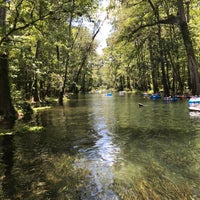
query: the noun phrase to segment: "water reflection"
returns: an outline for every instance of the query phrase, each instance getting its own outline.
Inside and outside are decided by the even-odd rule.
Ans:
[[[197,112],[193,111],[190,111],[189,114],[191,118],[200,118],[200,112],[196,111]]]

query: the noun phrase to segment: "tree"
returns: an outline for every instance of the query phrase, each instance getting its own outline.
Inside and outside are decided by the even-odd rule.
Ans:
[[[12,121],[16,119],[16,112],[13,105],[11,97],[10,87],[9,72],[9,54],[14,33],[16,33],[27,28],[31,26],[40,20],[44,19],[51,12],[46,13],[42,13],[45,15],[36,14],[35,10],[37,10],[35,2],[27,2],[23,0],[11,2],[5,0],[0,7],[0,28],[1,32],[0,39],[0,45],[1,49],[0,54],[0,70],[1,74],[0,79],[0,89],[1,93],[0,98],[0,114],[2,118],[6,121]],[[6,16],[6,10],[9,9],[9,14],[10,15]],[[22,10],[23,6],[27,6],[26,9]]]
[[[10,91],[9,76],[9,70],[8,55],[8,51],[7,47],[9,40],[8,42],[8,37],[6,37],[6,9],[5,4],[6,6],[5,2],[4,4],[0,6],[0,22],[1,38],[6,38],[3,40],[5,41],[0,43],[0,47],[2,47],[0,51],[0,115],[1,117],[4,121],[13,122],[16,118],[17,117],[16,112],[12,103],[11,95]]]
[[[182,36],[185,47],[186,52],[188,61],[188,66],[190,71],[191,89],[193,95],[197,94],[198,96],[200,93],[200,83],[198,71],[198,64],[196,60],[196,59],[192,42],[190,34],[186,16],[187,14],[185,11],[184,4],[183,0],[177,0],[176,5],[177,3],[177,15],[169,15],[167,19],[161,20],[157,18],[157,24],[167,24],[178,25],[179,28]],[[154,13],[158,13],[151,0],[149,0],[149,2],[154,12]],[[187,7],[188,9],[190,8],[188,7]]]
[[[197,8],[196,1],[182,1],[184,0],[168,1],[153,0],[139,1],[134,0],[128,1],[124,0],[122,1],[114,1],[114,9],[117,9],[118,14],[114,22],[114,26],[118,34],[118,38],[117,42],[121,44],[122,40],[127,46],[130,43],[141,43],[141,46],[148,46],[145,55],[148,56],[151,64],[151,68],[146,68],[152,70],[152,80],[154,91],[157,91],[160,86],[159,74],[161,73],[162,89],[164,89],[164,94],[169,95],[171,91],[175,92],[175,85],[179,85],[179,89],[183,92],[183,89],[188,85],[192,94],[199,94],[200,85],[199,84],[198,65],[193,44],[194,40],[189,24],[189,19],[193,19],[195,17],[190,18],[189,11],[191,4],[195,10]],[[184,67],[186,61],[188,64],[188,74]],[[136,45],[132,47],[132,51],[136,50],[140,46]],[[149,38],[142,43],[142,38]],[[190,83],[187,83],[187,79],[186,74],[190,80]],[[132,56],[133,60],[138,58]],[[148,40],[149,44],[145,45]],[[156,53],[155,47],[158,49]],[[183,52],[183,48],[185,49],[185,53]],[[180,39],[182,36],[182,43]],[[173,80],[172,76],[169,74],[173,74]],[[181,73],[180,69],[183,69]]]
[[[194,50],[190,34],[189,29],[186,18],[186,15],[184,7],[183,0],[177,0],[178,12],[176,18],[178,22],[184,43],[187,55],[188,63],[189,68],[190,72],[191,88],[193,96],[194,95],[200,95],[200,83],[198,69],[198,65],[194,51]]]
[[[33,95],[35,101],[44,100],[46,94],[54,94],[57,98],[59,95],[59,101],[61,105],[66,86],[69,82],[68,69],[74,65],[70,60],[70,59],[78,31],[73,33],[74,30],[80,30],[77,28],[77,21],[81,21],[84,17],[89,18],[91,13],[95,10],[97,2],[88,0],[84,1],[78,0],[79,1],[70,0],[52,1],[42,0],[31,1],[25,0],[7,1],[5,0],[0,7],[0,48],[1,46],[0,59],[1,68],[0,85],[1,92],[0,101],[0,113],[3,118],[6,119],[11,115],[10,111],[13,111],[12,115],[15,116],[14,107],[11,98],[10,85],[15,89],[19,90],[23,100],[28,99]],[[9,10],[9,11],[6,17],[6,11]],[[11,70],[9,70],[9,65],[11,66]],[[11,108],[7,108],[8,104]]]

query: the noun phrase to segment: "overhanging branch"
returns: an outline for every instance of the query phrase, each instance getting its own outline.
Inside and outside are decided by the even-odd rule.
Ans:
[[[179,16],[170,15],[168,18],[159,20],[159,21],[152,23],[146,24],[142,24],[138,27],[133,30],[128,34],[125,36],[120,37],[120,39],[126,38],[127,39],[130,41],[132,36],[138,32],[139,31],[148,27],[152,27],[159,24],[172,25],[176,25],[178,26],[180,22]]]

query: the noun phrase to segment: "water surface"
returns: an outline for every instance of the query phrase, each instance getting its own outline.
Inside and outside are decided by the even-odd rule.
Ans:
[[[80,192],[79,199],[121,199],[113,186],[117,180],[127,183],[131,182],[135,178],[143,178],[147,180],[151,180],[160,177],[178,185],[188,185],[194,199],[200,199],[200,116],[196,113],[189,113],[186,100],[181,100],[175,103],[166,104],[161,101],[153,101],[135,95],[127,94],[124,96],[113,95],[112,97],[107,97],[97,94],[90,94],[92,95],[80,96],[77,98],[73,98],[62,107],[57,106],[51,109],[40,111],[36,116],[31,123],[46,127],[42,133],[34,134],[29,133],[11,136],[2,136],[0,139],[1,145],[0,152],[1,156],[0,165],[1,180],[0,197],[3,199],[69,199],[70,195],[70,187],[74,187],[76,180],[82,180],[83,186],[77,186],[78,190],[82,187],[84,191]],[[74,156],[73,165],[81,173],[73,174],[67,167],[67,163],[70,159],[68,155]],[[86,182],[82,178],[81,172],[85,169],[89,171]],[[138,108],[138,102],[144,103],[144,107]]]

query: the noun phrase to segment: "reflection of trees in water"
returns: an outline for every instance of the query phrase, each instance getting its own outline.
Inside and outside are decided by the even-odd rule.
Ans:
[[[14,148],[15,150],[13,143],[13,136],[3,136],[2,145],[2,154],[3,152],[2,160],[5,165],[4,179],[3,180],[2,184],[2,188],[6,197],[8,197],[12,198],[15,193],[15,179],[13,175],[12,176],[12,172],[14,161],[13,162],[14,152]]]

